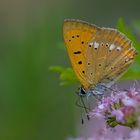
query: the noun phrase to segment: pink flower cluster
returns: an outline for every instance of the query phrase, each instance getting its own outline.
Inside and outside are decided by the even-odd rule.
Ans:
[[[70,138],[67,140],[140,140],[140,130],[138,129],[134,129],[136,130],[132,130],[127,138],[123,136],[119,136],[118,134],[118,137],[113,137],[113,138],[109,135],[107,133],[101,134],[99,134],[93,137],[86,138],[80,137],[82,138]]]
[[[70,138],[67,140],[140,140],[140,89],[134,86],[127,90],[122,90],[114,89],[111,94],[111,95],[102,97],[102,99],[97,102],[97,106],[91,111],[89,115],[93,118],[94,122],[93,128],[88,129],[88,133],[90,130],[91,134],[91,135],[87,137],[87,135],[83,134],[84,136],[74,139],[76,138]],[[99,127],[99,128],[96,132],[94,127]],[[98,121],[100,117],[100,121],[98,123]],[[88,122],[91,123],[91,120]],[[84,131],[83,131],[83,132],[87,133]]]
[[[102,100],[97,103],[97,107],[90,113],[91,116],[98,117],[103,117],[105,118],[108,125],[108,126],[113,127],[114,127],[119,124],[120,125],[122,125],[127,126],[132,128],[136,127],[138,119],[138,117],[140,114],[140,90],[135,90],[137,89],[133,87],[128,90],[120,91],[117,90],[113,91],[111,95],[107,97],[103,97]]]

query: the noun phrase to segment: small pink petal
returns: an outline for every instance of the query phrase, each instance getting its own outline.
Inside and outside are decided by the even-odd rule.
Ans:
[[[134,99],[129,97],[125,97],[127,98],[122,99],[122,101],[125,106],[129,106],[136,107],[137,105],[137,101]]]
[[[122,122],[123,124],[124,120],[124,115],[122,111],[120,110],[115,110],[112,112],[112,116],[115,116],[117,121],[120,122]]]

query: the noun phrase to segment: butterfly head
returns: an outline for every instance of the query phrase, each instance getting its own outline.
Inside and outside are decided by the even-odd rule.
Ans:
[[[95,96],[104,94],[104,92],[109,88],[107,87],[102,83],[98,83],[94,88],[90,88],[89,90],[85,90],[83,87],[79,88],[78,92],[76,92],[78,95],[84,97]]]
[[[83,97],[87,96],[87,92],[85,91],[83,87],[80,87],[78,91],[77,90],[76,94]]]

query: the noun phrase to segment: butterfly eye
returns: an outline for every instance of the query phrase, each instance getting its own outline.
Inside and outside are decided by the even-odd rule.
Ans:
[[[84,44],[84,41],[80,42],[83,44]]]
[[[79,37],[79,35],[76,36]]]
[[[71,37],[74,38],[74,36]]]
[[[70,39],[69,42],[71,41]]]

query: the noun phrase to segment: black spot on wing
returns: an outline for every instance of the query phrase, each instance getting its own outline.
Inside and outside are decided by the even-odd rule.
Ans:
[[[85,74],[85,71],[83,69],[82,73]]]
[[[73,53],[75,54],[81,54],[81,51],[77,51],[75,52]]]
[[[78,64],[82,64],[82,61],[79,61]]]
[[[90,65],[90,63],[87,64]]]

